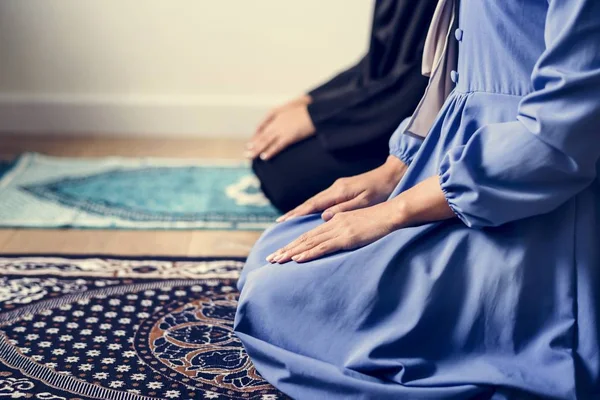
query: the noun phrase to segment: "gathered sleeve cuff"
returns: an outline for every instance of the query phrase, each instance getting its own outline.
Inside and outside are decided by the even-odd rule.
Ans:
[[[390,154],[396,157],[406,164],[407,166],[411,164],[413,160],[420,148],[424,139],[404,132],[410,120],[410,117],[402,121],[390,139],[389,144]]]

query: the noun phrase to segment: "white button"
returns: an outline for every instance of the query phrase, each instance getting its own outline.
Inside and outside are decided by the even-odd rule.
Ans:
[[[457,83],[458,81],[459,76],[458,72],[453,70],[450,74],[450,77],[453,83]]]

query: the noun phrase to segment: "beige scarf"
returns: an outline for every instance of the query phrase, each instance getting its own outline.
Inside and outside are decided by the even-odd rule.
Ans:
[[[458,46],[452,36],[457,24],[455,0],[440,0],[435,11],[426,39],[422,65],[422,74],[431,78],[424,95],[416,109],[405,131],[424,138],[430,130],[446,99],[455,86],[450,77],[450,71],[456,67],[458,58]]]

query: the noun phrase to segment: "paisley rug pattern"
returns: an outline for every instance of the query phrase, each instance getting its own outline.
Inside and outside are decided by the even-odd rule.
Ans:
[[[275,400],[287,398],[266,382],[255,369],[233,331],[233,323],[238,295],[234,285],[244,261],[235,259],[142,259],[99,257],[70,257],[0,256],[0,398],[67,399],[143,400],[150,399],[240,399]]]
[[[247,165],[229,161],[157,159],[130,159],[117,157],[93,159],[61,158],[29,153],[21,156],[10,170],[0,175],[0,227],[76,228],[133,229],[215,229],[262,230],[272,223],[278,214],[260,190],[259,183]]]

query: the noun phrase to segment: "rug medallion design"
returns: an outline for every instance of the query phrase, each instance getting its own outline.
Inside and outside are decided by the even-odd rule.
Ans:
[[[0,256],[0,394],[0,398],[28,398],[44,400],[91,399],[122,400],[173,399],[238,399],[277,400],[287,398],[266,382],[255,369],[232,330],[238,295],[234,284],[244,262],[234,259],[202,259],[198,260],[142,259],[91,257],[82,258],[25,256],[11,257]]]
[[[133,229],[223,229],[262,230],[273,222],[278,214],[260,190],[259,183],[246,164],[233,161],[203,160],[184,160],[149,158],[132,159],[115,157],[94,159],[62,158],[29,153],[21,156],[0,180],[0,226],[55,228],[59,227]]]

